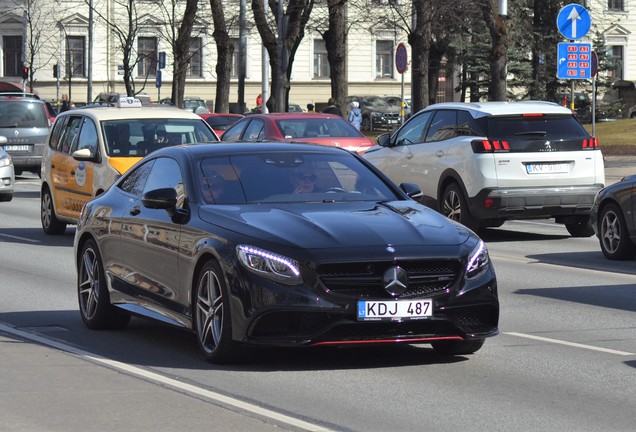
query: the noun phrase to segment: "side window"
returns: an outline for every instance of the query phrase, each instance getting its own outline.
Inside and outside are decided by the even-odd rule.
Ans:
[[[66,153],[70,153],[73,144],[79,133],[80,128],[83,118],[84,117],[78,116],[74,116],[69,118],[64,129],[58,148],[61,152]]]
[[[77,148],[71,150],[73,151],[83,149],[89,149],[92,155],[95,155],[97,151],[97,130],[95,125],[93,121],[89,118],[85,118],[84,123],[81,129],[77,143]]]
[[[264,122],[260,120],[252,120],[247,128],[243,137],[243,139],[249,141],[253,141],[261,139],[264,129]]]
[[[453,110],[440,110],[436,111],[426,136],[426,142],[439,141],[446,140],[457,136],[457,112]]]
[[[173,159],[165,157],[156,159],[154,164],[147,178],[143,193],[153,190],[163,188],[175,188],[178,197],[185,197],[185,191],[183,178],[179,164]]]
[[[59,150],[59,148],[63,132],[65,127],[66,121],[69,117],[61,117],[55,123],[52,130],[49,143],[50,147],[56,150]]]
[[[223,134],[223,139],[224,141],[228,141],[239,140],[241,136],[243,131],[248,124],[250,122],[246,121],[245,122],[241,122],[230,128]]]
[[[153,160],[137,167],[134,171],[127,172],[126,178],[119,184],[119,188],[126,192],[127,192],[136,196],[141,197],[149,173],[155,161]]]
[[[429,111],[418,115],[409,120],[400,130],[396,138],[396,145],[405,145],[421,143],[424,141],[424,136],[431,117],[433,112]]]
[[[458,136],[486,136],[479,126],[477,121],[466,111],[458,111],[457,132]]]

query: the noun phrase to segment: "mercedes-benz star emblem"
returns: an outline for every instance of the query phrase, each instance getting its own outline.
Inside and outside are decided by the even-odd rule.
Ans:
[[[383,280],[384,288],[390,295],[396,297],[402,294],[407,290],[408,286],[408,276],[405,270],[398,266],[390,268],[384,272],[383,276]]]

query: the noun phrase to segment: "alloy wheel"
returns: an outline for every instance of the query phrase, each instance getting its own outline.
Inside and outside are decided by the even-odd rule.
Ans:
[[[206,353],[213,353],[220,343],[223,329],[223,300],[221,287],[217,275],[209,269],[202,274],[197,288],[196,313],[197,334],[202,348]]]
[[[95,251],[91,248],[86,248],[81,258],[80,267],[78,277],[78,289],[79,301],[82,315],[89,320],[93,319],[97,311],[100,287],[100,266]]]

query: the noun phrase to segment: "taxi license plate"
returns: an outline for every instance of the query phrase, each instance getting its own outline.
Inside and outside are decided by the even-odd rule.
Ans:
[[[540,174],[563,173],[569,173],[569,163],[533,163],[526,165],[526,169],[528,174]]]
[[[29,151],[29,145],[5,145],[4,147],[5,151]]]
[[[374,320],[394,320],[415,319],[433,316],[433,311],[432,300],[428,299],[422,300],[408,300],[386,301],[358,301],[358,315],[357,317],[359,321]]]

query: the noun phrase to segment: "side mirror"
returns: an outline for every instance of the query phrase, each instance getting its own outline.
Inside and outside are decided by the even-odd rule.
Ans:
[[[391,136],[390,133],[386,132],[381,134],[376,138],[377,143],[382,147],[389,147],[390,145],[390,140]]]
[[[82,148],[84,149],[77,150],[73,152],[72,156],[75,160],[82,161],[91,161],[95,158],[95,154],[88,148]]]
[[[164,209],[168,210],[176,208],[177,198],[177,191],[173,188],[161,188],[152,190],[144,194],[142,198],[142,202],[145,207],[153,209]]]
[[[405,194],[411,198],[411,199],[418,200],[423,197],[423,194],[420,188],[416,185],[412,183],[402,183],[399,187]]]

